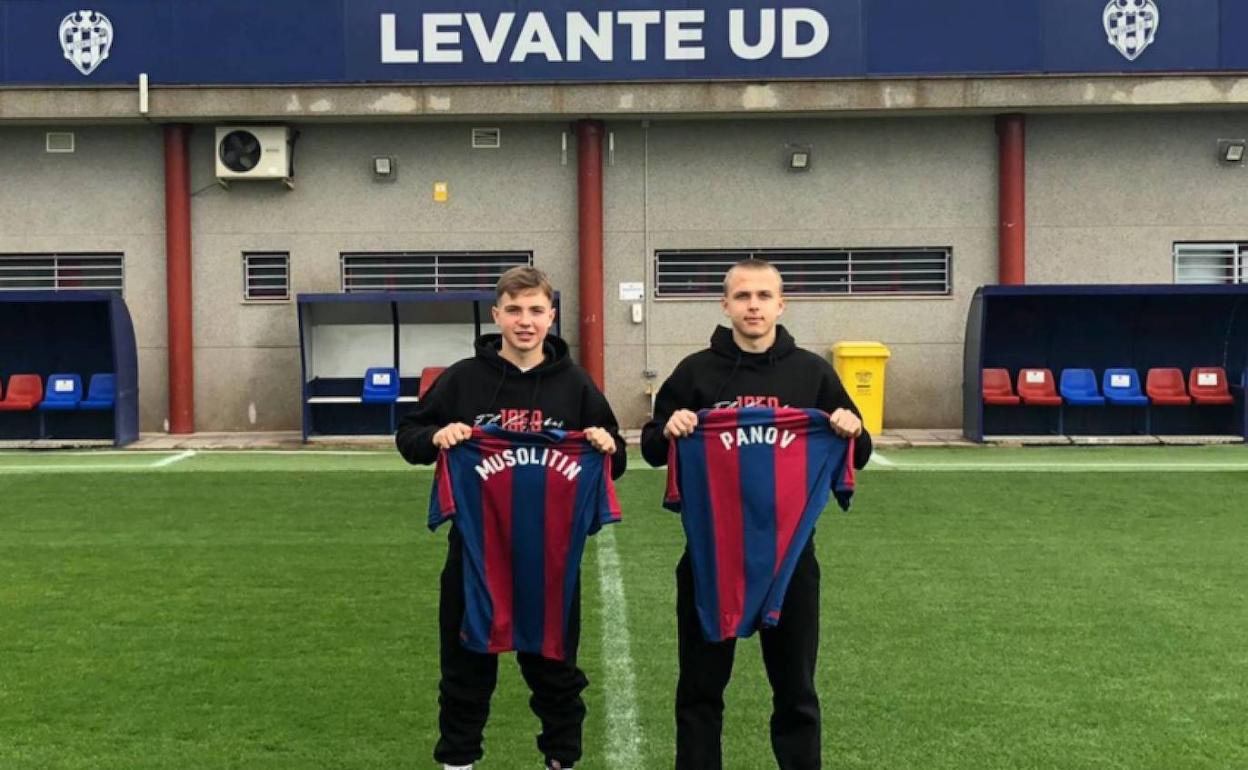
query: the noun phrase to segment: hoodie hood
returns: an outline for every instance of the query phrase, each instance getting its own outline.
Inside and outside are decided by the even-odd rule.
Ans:
[[[735,342],[731,328],[717,325],[711,337],[710,348],[713,353],[734,362],[773,365],[777,361],[791,355],[797,348],[796,341],[783,325],[777,324],[776,329],[776,338],[771,348],[761,353],[753,353],[742,350]]]
[[[475,357],[508,377],[544,376],[568,368],[571,364],[569,347],[565,341],[555,335],[548,335],[543,342],[544,361],[524,373],[512,363],[501,356],[502,335],[498,333],[482,334],[475,342]]]
[[[475,343],[475,360],[497,373],[498,380],[488,401],[487,411],[493,409],[509,380],[516,382],[531,382],[525,403],[529,412],[533,412],[537,405],[544,378],[549,378],[570,368],[571,362],[568,344],[555,335],[548,335],[543,342],[543,361],[531,369],[523,372],[514,364],[501,356],[502,335],[497,332],[480,336]]]

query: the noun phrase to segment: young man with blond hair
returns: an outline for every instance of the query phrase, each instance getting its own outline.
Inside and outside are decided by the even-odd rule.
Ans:
[[[586,372],[570,360],[568,344],[549,332],[555,318],[552,286],[543,272],[523,265],[509,270],[498,280],[492,316],[501,333],[483,335],[475,343],[475,355],[449,367],[399,427],[395,442],[404,459],[413,464],[433,464],[439,453],[471,439],[473,427],[495,425],[510,431],[578,430],[597,451],[612,455],[612,476],[618,478],[625,470],[625,446],[609,404]],[[433,757],[448,770],[467,770],[483,755],[482,736],[497,678],[498,655],[470,651],[460,641],[465,606],[463,537],[452,525],[447,559],[442,573],[439,615],[440,634],[439,737]],[[589,680],[575,663],[580,627],[580,580],[574,588],[566,635],[566,659],[554,660],[530,653],[517,653],[520,670],[533,695],[529,703],[543,725],[536,742],[550,769],[566,770],[581,758],[583,725],[586,711],[581,695]],[[523,766],[508,759],[499,764],[510,768]]]
[[[870,457],[872,445],[858,411],[830,364],[824,358],[798,347],[789,332],[777,323],[785,308],[782,277],[775,267],[762,260],[741,260],[725,276],[721,307],[731,326],[715,328],[709,347],[682,360],[659,390],[653,417],[642,430],[642,456],[653,466],[666,465],[671,441],[691,435],[698,426],[698,409],[756,406],[814,408],[828,413],[830,426],[841,437],[855,439],[853,465],[861,469]],[[770,730],[774,755],[781,770],[817,770],[821,765],[821,711],[814,682],[819,640],[819,568],[812,539],[803,547],[786,594],[778,626],[759,630],[764,663],[774,696]],[[722,766],[723,694],[731,676],[736,640],[708,642],[700,626],[689,551],[685,552],[676,568],[679,671],[676,698],[676,770],[720,770]]]

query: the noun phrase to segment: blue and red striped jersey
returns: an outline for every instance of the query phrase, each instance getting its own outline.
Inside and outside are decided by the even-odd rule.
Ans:
[[[605,524],[619,521],[621,514],[611,477],[611,457],[594,450],[581,432],[550,430],[539,432],[513,432],[492,426],[473,429],[472,438],[438,455],[429,513],[430,530],[452,518],[463,539],[465,613],[460,634],[464,647],[477,652],[497,653],[516,650],[564,660],[567,622],[586,539]]]
[[[848,509],[854,486],[853,441],[839,438],[829,426],[829,416],[820,410],[785,408],[702,409],[694,434],[671,442],[665,508],[681,513],[693,571],[695,600],[703,632],[708,642],[750,636],[758,628],[778,625],[785,594],[799,557],[813,533],[815,523],[833,491],[842,509]]]

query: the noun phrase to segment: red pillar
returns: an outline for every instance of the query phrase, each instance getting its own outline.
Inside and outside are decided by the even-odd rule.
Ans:
[[[603,311],[605,288],[603,282],[603,194],[602,184],[604,124],[600,121],[581,120],[577,122],[578,170],[579,266],[579,334],[582,365],[600,389],[604,388],[604,344]]]
[[[999,283],[1003,285],[1020,285],[1025,283],[1026,248],[1025,207],[1026,170],[1025,161],[1025,117],[1020,114],[997,115],[996,126],[999,144]]]
[[[194,433],[192,298],[189,163],[188,141],[190,132],[190,125],[165,125],[164,130],[165,149],[166,219],[167,326],[168,330],[169,429],[172,434]]]

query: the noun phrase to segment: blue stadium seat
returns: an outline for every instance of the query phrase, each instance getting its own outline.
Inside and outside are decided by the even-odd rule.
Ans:
[[[82,398],[82,383],[79,374],[51,374],[47,379],[44,397],[38,408],[42,411],[71,411],[77,409]]]
[[[79,409],[102,411],[114,408],[116,394],[115,392],[115,374],[109,373],[105,374],[95,374],[90,377],[87,396],[79,405]]]
[[[400,390],[400,382],[399,375],[396,369],[392,368],[374,367],[367,370],[365,374],[362,396],[362,403],[393,403],[397,400]]]
[[[1096,406],[1105,404],[1105,399],[1098,391],[1096,378],[1094,372],[1090,369],[1066,369],[1061,372],[1059,389],[1062,397],[1067,404],[1079,406]]]
[[[1102,391],[1106,399],[1111,405],[1126,406],[1146,406],[1150,403],[1148,397],[1142,393],[1140,378],[1136,370],[1129,368],[1112,368],[1104,371],[1102,379]]]

